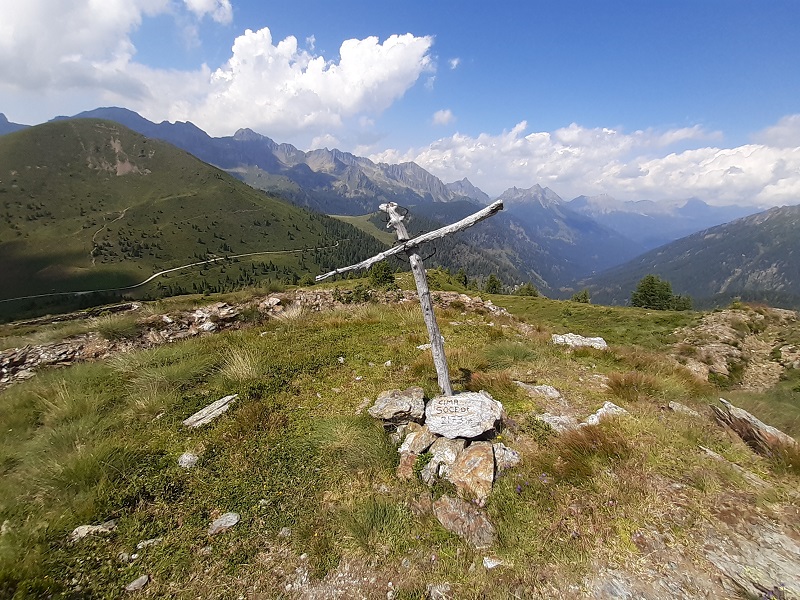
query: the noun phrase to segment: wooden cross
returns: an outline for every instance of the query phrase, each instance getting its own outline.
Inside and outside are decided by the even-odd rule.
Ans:
[[[395,228],[399,243],[390,249],[357,264],[345,267],[317,276],[315,281],[320,281],[334,275],[357,269],[364,269],[391,256],[404,252],[408,257],[415,280],[424,320],[428,331],[439,386],[445,396],[452,396],[453,392],[449,376],[449,370],[444,350],[442,337],[434,314],[428,282],[422,260],[415,250],[420,244],[434,240],[467,228],[493,215],[504,208],[500,199],[485,208],[455,223],[411,239],[403,223],[404,216],[397,211],[398,205],[393,202],[379,205],[379,208],[387,213],[390,218],[386,228]]]

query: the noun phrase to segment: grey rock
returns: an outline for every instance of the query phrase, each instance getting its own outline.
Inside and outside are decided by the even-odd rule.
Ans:
[[[470,439],[478,437],[494,429],[501,417],[503,409],[502,404],[494,399],[484,390],[478,393],[472,392],[463,393],[451,396],[438,396],[429,401],[425,409],[426,424],[432,432],[451,439],[460,438]]]
[[[750,413],[733,405],[725,399],[721,398],[722,407],[712,405],[711,407],[718,422],[729,427],[740,436],[745,443],[752,449],[762,455],[770,455],[783,452],[787,448],[798,448],[798,442],[790,436],[776,428],[764,423]]]
[[[424,391],[421,387],[412,387],[403,391],[399,390],[391,390],[382,392],[378,397],[374,406],[368,409],[369,414],[375,418],[395,423],[413,421],[421,421],[425,412]]]
[[[494,569],[505,564],[501,560],[493,557],[485,556],[483,559],[483,565],[485,569],[490,570]]]
[[[462,439],[450,439],[443,437],[438,437],[429,450],[432,456],[430,460],[421,471],[420,475],[423,481],[429,485],[433,485],[438,477],[446,477],[449,473],[451,467],[460,453],[463,451],[466,445],[466,440]]]
[[[124,588],[126,592],[133,592],[138,591],[144,588],[148,584],[150,579],[149,575],[146,574],[139,577],[128,584]]]
[[[521,455],[516,451],[506,446],[502,443],[494,443],[493,446],[495,466],[497,472],[501,472],[517,466],[521,460]]]
[[[224,397],[212,403],[183,421],[184,426],[192,428],[196,428],[204,425],[210,422],[228,410],[228,409],[238,396],[238,394],[233,394]]]
[[[427,597],[431,600],[448,600],[450,597],[451,589],[451,585],[446,582],[436,584],[428,584],[426,590]]]
[[[184,468],[189,469],[195,467],[199,459],[198,455],[188,452],[184,452],[178,459],[178,465]]]
[[[548,385],[533,385],[518,381],[514,381],[515,384],[522,388],[531,395],[544,397],[550,400],[560,400],[562,396],[559,390],[552,386]]]
[[[607,349],[607,344],[602,337],[585,337],[571,333],[561,335],[557,334],[553,334],[551,338],[551,343],[558,345],[566,345],[571,348],[582,347],[590,347],[598,349]]]
[[[764,488],[768,486],[767,482],[762,479],[753,473],[744,468],[739,465],[728,460],[719,454],[708,448],[701,445],[699,448],[704,451],[706,455],[715,460],[729,466],[733,470],[741,475],[747,482],[756,487]]]
[[[218,518],[211,523],[208,532],[209,535],[214,535],[227,530],[236,525],[240,520],[240,514],[233,512],[228,512]]]
[[[609,401],[606,401],[603,406],[587,418],[585,422],[588,425],[597,425],[603,420],[610,417],[627,415],[628,413],[626,410]]]
[[[544,413],[536,417],[542,421],[549,425],[551,429],[557,433],[561,433],[578,428],[579,424],[576,419],[570,416],[563,416],[553,415],[549,413]]]
[[[444,495],[433,503],[433,510],[434,514],[443,527],[463,539],[476,548],[485,548],[491,546],[494,542],[496,532],[494,527],[484,513],[470,503],[458,498]]]
[[[403,442],[397,451],[402,454],[408,453],[421,454],[427,450],[436,441],[437,436],[432,433],[426,425],[412,430],[407,433]]]
[[[99,525],[82,525],[75,528],[69,535],[69,541],[74,542],[79,540],[89,535],[107,534],[116,529],[116,521],[110,520]]]
[[[450,468],[446,478],[451,482],[462,492],[477,499],[481,506],[491,491],[494,479],[494,454],[492,444],[488,442],[474,442],[460,453]]]
[[[146,540],[141,541],[136,545],[137,551],[147,547],[151,546],[158,545],[163,542],[163,538],[159,536],[158,538],[154,538]]]

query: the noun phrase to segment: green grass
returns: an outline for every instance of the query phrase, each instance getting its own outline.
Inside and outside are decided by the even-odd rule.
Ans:
[[[687,545],[692,524],[731,489],[755,493],[735,471],[702,455],[700,444],[787,490],[800,484],[794,471],[765,463],[716,427],[659,409],[662,403],[675,398],[701,411],[716,392],[659,359],[664,348],[640,332],[628,334],[635,347],[618,338],[612,351],[567,351],[549,344],[549,333],[561,327],[547,319],[570,303],[533,299],[518,308],[539,328],[518,330],[510,318],[469,313],[470,325],[457,310],[437,310],[456,390],[485,389],[503,403],[509,418],[502,440],[523,453],[523,464],[499,478],[485,508],[498,528],[498,544],[490,551],[507,563],[498,579],[481,567],[483,555],[440,527],[432,516],[415,508],[443,490],[396,479],[397,453],[380,424],[355,409],[384,390],[421,384],[429,397],[438,392],[430,355],[415,348],[427,338],[418,307],[369,304],[260,322],[258,326],[116,355],[108,361],[45,371],[0,393],[0,470],[0,518],[8,532],[0,537],[0,597],[118,597],[123,586],[144,572],[152,575],[145,594],[155,597],[227,597],[254,592],[279,597],[294,569],[307,567],[312,578],[321,578],[341,565],[362,561],[368,573],[387,573],[403,597],[418,597],[430,582],[452,581],[454,597],[472,598],[531,595],[547,582],[577,583],[596,561],[618,561],[633,556],[632,532],[645,528],[665,528]],[[513,383],[515,379],[557,386],[574,412],[585,417],[609,399],[625,407],[632,415],[560,437],[532,426],[543,404]],[[605,316],[601,307],[591,307],[573,323],[581,334],[603,334],[624,323],[664,340],[677,317],[621,308]],[[794,374],[771,395],[752,395],[750,407],[772,406],[774,413],[758,412],[793,433],[792,391],[797,384]],[[228,412],[204,428],[188,430],[180,423],[195,411],[230,392],[240,394]],[[76,526],[114,518],[118,528],[110,534],[69,543],[66,536]],[[678,524],[669,520],[670,482],[682,483],[691,518]],[[227,510],[241,513],[242,521],[228,532],[209,538],[208,523]],[[184,471],[175,461],[185,450],[199,454],[197,468]],[[145,312],[220,298],[166,300]],[[138,541],[161,537],[161,544],[136,551]],[[106,330],[127,332],[123,316]],[[515,310],[517,298],[491,297]],[[140,555],[131,563],[119,561],[120,552]],[[605,376],[618,383],[607,388],[596,381]],[[745,396],[729,398],[745,406]],[[594,313],[598,329],[588,328]]]
[[[661,349],[665,344],[673,341],[672,334],[675,329],[700,321],[700,313],[688,311],[652,311],[641,309],[593,305],[568,301],[554,301],[543,298],[512,296],[491,296],[492,301],[533,324],[541,324],[559,334],[570,332],[589,337],[598,336],[603,337],[609,345],[638,345],[646,348]]]
[[[390,246],[397,240],[396,235],[389,230],[376,227],[371,220],[372,214],[354,216],[342,215],[331,215],[332,217],[347,223]]]

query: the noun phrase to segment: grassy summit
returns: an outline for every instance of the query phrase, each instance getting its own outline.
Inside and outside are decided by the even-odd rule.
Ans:
[[[144,573],[151,576],[142,596],[191,598],[270,597],[362,597],[423,598],[429,585],[449,584],[453,598],[574,597],[602,569],[635,574],[646,585],[648,577],[703,581],[714,572],[704,553],[707,531],[726,531],[738,516],[719,517],[720,508],[732,505],[756,524],[763,514],[788,516],[800,482],[796,467],[760,458],[705,416],[698,418],[662,409],[676,400],[703,413],[720,392],[666,357],[677,341],[671,331],[698,322],[699,314],[666,313],[497,296],[517,317],[468,310],[456,301],[438,311],[456,390],[486,390],[503,403],[510,419],[502,440],[523,454],[523,464],[499,478],[485,508],[498,530],[498,543],[479,553],[442,528],[428,510],[432,499],[453,490],[395,478],[398,455],[380,425],[360,411],[383,390],[421,385],[431,397],[437,389],[430,355],[416,348],[427,340],[418,305],[366,303],[312,312],[291,305],[274,319],[243,309],[240,329],[113,355],[107,360],[46,371],[0,392],[0,466],[3,478],[0,490],[0,597],[119,597],[124,586]],[[569,411],[585,417],[609,399],[630,411],[630,416],[558,436],[534,417],[547,409],[547,399],[529,396],[514,380],[557,387]],[[111,333],[130,329],[123,319],[134,319],[140,329],[155,327],[161,318],[220,298],[187,298],[148,305],[138,316],[112,316],[79,327]],[[799,381],[790,370],[778,389],[737,398],[746,408],[766,404],[778,393],[786,432],[797,437],[800,407],[788,400]],[[240,396],[228,412],[198,431],[183,428],[181,421],[210,402],[234,392]],[[550,332],[607,335],[611,350],[564,350],[549,344]],[[67,536],[78,525],[100,523],[116,519],[116,530],[71,543]],[[226,533],[208,536],[208,523],[229,510],[241,514],[241,521]],[[4,326],[2,333],[20,346],[48,332]],[[182,469],[176,459],[187,450],[201,456],[195,469]],[[483,566],[484,555],[504,563],[491,571]],[[712,449],[730,462],[710,459],[699,447]],[[741,474],[742,467],[764,482],[757,485]],[[663,573],[670,561],[685,572]],[[247,302],[246,291],[225,301]],[[712,581],[710,594],[725,595]],[[137,549],[140,541],[160,540]]]

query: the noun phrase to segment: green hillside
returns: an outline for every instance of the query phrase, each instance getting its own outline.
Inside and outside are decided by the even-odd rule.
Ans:
[[[5,275],[0,300],[61,292],[120,288],[140,283],[155,272],[205,260],[249,253],[287,251],[295,252],[242,257],[234,263],[219,262],[166,275],[131,293],[154,296],[185,291],[221,291],[268,280],[296,281],[303,273],[314,273],[362,258],[383,248],[377,240],[344,223],[305,211],[250,187],[223,172],[166,143],[149,139],[113,122],[89,119],[50,123],[1,137],[0,144],[0,270]],[[31,309],[30,301],[0,303],[0,315]],[[337,248],[304,252],[300,250],[332,246],[343,239]],[[64,296],[37,301],[63,303]]]
[[[589,278],[580,284],[591,289],[593,300],[600,303],[622,304],[628,300],[638,281],[650,272],[670,281],[675,294],[691,295],[698,307],[724,306],[736,297],[749,301],[758,301],[785,308],[800,308],[800,262],[797,258],[800,253],[800,205],[775,208],[696,233],[646,253],[629,262]]]

